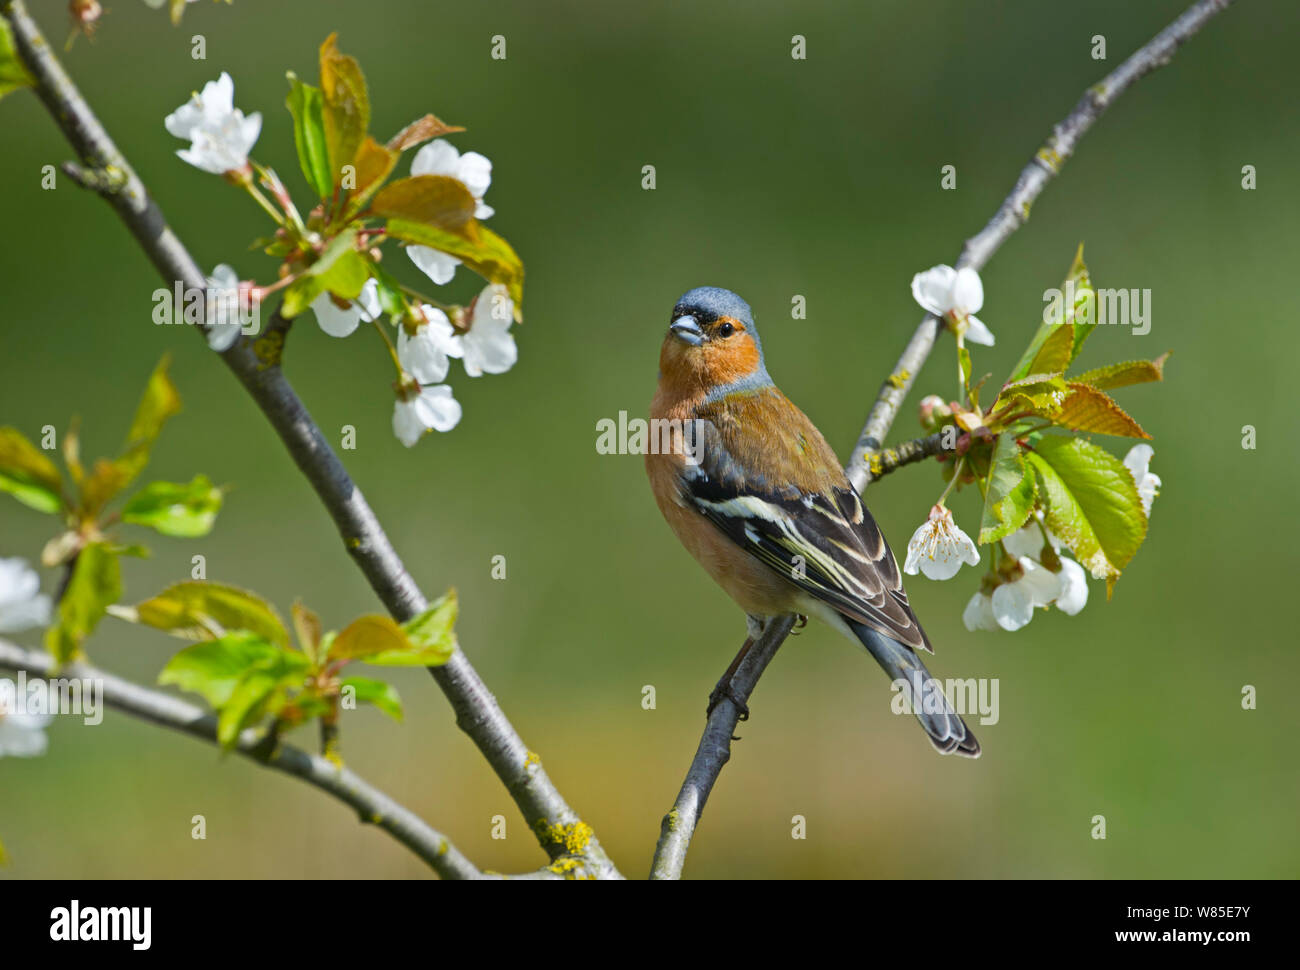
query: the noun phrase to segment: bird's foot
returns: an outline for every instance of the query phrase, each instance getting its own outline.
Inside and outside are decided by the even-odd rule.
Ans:
[[[750,711],[745,701],[736,694],[728,678],[718,683],[710,695],[706,714],[706,718],[710,717],[715,709],[724,699],[729,701],[739,710],[737,721],[745,721],[749,719]],[[739,740],[739,738],[733,735],[732,740]]]

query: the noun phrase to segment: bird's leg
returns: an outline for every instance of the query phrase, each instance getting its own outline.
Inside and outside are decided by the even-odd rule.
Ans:
[[[738,720],[747,720],[749,716],[748,706],[734,694],[731,685],[731,679],[736,669],[752,647],[754,642],[754,638],[747,638],[738,653],[720,679],[710,695],[708,706],[706,710],[706,718],[710,717],[715,708],[725,698],[731,700],[740,711]]]
[[[746,620],[748,636],[741,648],[710,694],[706,717],[710,717],[713,711],[723,698],[729,699],[740,710],[738,720],[747,720],[750,713],[746,703],[736,696],[731,687],[731,678],[757,639],[761,637],[766,627],[766,619],[747,614]]]

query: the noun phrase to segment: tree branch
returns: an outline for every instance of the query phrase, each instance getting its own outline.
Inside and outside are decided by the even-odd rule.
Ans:
[[[1012,190],[982,231],[966,240],[956,265],[982,269],[1007,238],[1027,221],[1034,202],[1075,151],[1077,144],[1103,113],[1124,92],[1145,75],[1169,63],[1176,51],[1214,16],[1227,8],[1235,0],[1199,0],[1102,80],[1086,91],[1069,115],[1057,125],[1020,174]],[[933,314],[925,315],[890,376],[885,380],[847,465],[848,475],[860,492],[871,481],[867,456],[879,451],[901,405],[932,349],[942,324]]]
[[[458,851],[446,838],[405,807],[346,768],[281,741],[270,747],[255,729],[244,730],[234,750],[262,765],[295,777],[323,791],[355,810],[362,822],[378,826],[417,855],[444,878],[465,879],[482,877],[478,868]],[[102,686],[105,704],[152,723],[217,744],[217,718],[195,706],[164,692],[149,689],[89,665],[70,663],[59,669],[52,656],[0,639],[0,669],[26,672],[43,678],[52,676],[94,682]]]
[[[398,556],[376,516],[281,371],[280,360],[284,328],[271,328],[257,341],[242,339],[220,356],[266,416],[333,519],[351,556],[394,618],[401,622],[421,612],[428,602]],[[202,293],[207,279],[57,59],[52,48],[20,0],[3,0],[3,7],[11,23],[16,49],[37,82],[35,91],[84,164],[96,174],[87,180],[111,204],[166,283],[180,281],[187,290]],[[464,654],[458,650],[447,664],[430,671],[454,709],[458,726],[468,734],[505,785],[553,863],[566,865],[568,874],[619,878],[618,872],[589,827],[571,809],[550,780],[536,755],[530,752]]]
[[[1078,142],[1115,99],[1146,74],[1168,63],[1181,45],[1234,0],[1200,0],[1096,85],[1089,89],[1024,168],[1012,190],[987,225],[964,243],[957,265],[982,269],[1003,242],[1027,220],[1033,202],[1073,153]],[[739,721],[740,709],[726,698],[713,711],[676,803],[663,821],[651,873],[653,879],[680,878],[689,844],[707,798],[730,754],[730,740]],[[860,493],[880,475],[908,461],[880,462],[878,472],[872,465],[919,371],[928,358],[941,327],[939,319],[928,313],[922,320],[890,375],[886,378],[844,470]],[[732,694],[746,704],[762,672],[793,626],[793,616],[771,622],[731,679]],[[741,676],[753,654],[758,654],[750,671]]]

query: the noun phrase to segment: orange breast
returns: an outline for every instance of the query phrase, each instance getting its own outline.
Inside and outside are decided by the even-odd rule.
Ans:
[[[709,574],[745,612],[759,616],[768,616],[797,611],[798,589],[725,536],[703,515],[681,497],[678,484],[685,460],[679,431],[674,430],[671,437],[674,442],[672,453],[644,455],[647,472],[660,511],[678,539]],[[658,408],[652,404],[652,417],[671,417],[678,408]]]

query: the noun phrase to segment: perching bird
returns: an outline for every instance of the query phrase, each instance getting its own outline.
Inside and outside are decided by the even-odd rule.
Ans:
[[[866,648],[895,683],[901,680],[915,714],[938,751],[978,757],[981,746],[932,680],[916,651],[932,649],[908,602],[894,555],[819,430],[775,385],[769,376],[750,307],[736,294],[717,287],[698,287],[684,294],[674,308],[661,351],[658,389],[651,406],[651,435],[668,428],[673,447],[647,447],[646,467],[659,508],[682,544],[747,614],[751,642],[771,618],[791,613],[818,617]]]

